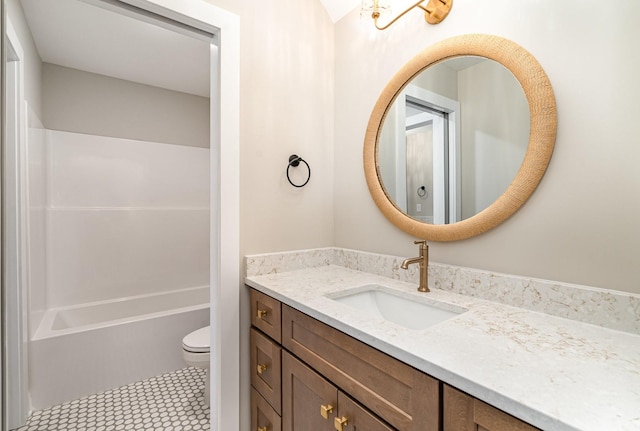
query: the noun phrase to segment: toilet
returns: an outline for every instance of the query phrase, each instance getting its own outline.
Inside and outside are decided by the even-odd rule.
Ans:
[[[209,379],[210,357],[210,326],[206,326],[190,333],[183,338],[182,343],[184,361],[190,366],[204,368],[206,372],[204,394],[204,402],[208,407],[210,400],[210,386]]]

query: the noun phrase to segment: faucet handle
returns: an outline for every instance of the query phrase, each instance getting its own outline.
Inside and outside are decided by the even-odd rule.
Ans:
[[[418,245],[416,244],[426,245],[426,240],[414,240],[414,244]]]

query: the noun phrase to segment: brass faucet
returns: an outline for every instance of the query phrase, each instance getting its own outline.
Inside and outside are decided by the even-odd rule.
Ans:
[[[408,269],[408,266],[415,263],[419,263],[420,271],[420,281],[418,291],[423,292],[429,292],[428,283],[428,246],[425,240],[420,241],[414,241],[414,244],[420,244],[419,249],[420,255],[419,257],[409,258],[404,260],[401,265],[401,269]]]

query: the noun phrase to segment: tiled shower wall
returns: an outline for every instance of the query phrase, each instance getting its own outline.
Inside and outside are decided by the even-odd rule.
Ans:
[[[209,149],[31,128],[29,142],[30,225],[31,237],[30,249],[31,273],[31,311],[37,314],[42,309],[163,291],[208,284],[209,192]]]

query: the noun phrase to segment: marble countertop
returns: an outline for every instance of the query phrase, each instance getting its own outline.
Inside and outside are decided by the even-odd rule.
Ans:
[[[337,329],[527,422],[544,430],[619,431],[640,430],[640,336],[436,289],[428,293],[417,293],[415,284],[333,265],[263,275],[247,276],[246,284]],[[393,289],[402,296],[429,300],[464,308],[469,311],[423,330],[412,330],[379,318],[375,318],[331,299],[327,295],[371,284],[381,285]]]

